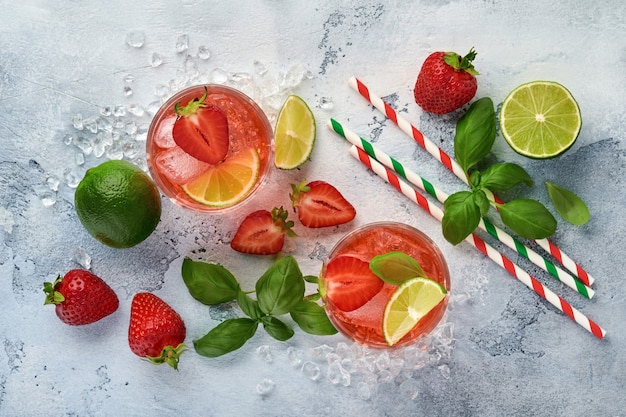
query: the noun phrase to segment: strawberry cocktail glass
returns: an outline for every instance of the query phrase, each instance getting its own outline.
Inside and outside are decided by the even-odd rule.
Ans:
[[[205,213],[222,212],[249,200],[258,190],[270,170],[273,141],[273,129],[261,108],[249,97],[237,90],[226,86],[209,84],[190,87],[180,91],[167,100],[155,114],[148,131],[146,149],[149,172],[160,190],[175,203],[183,207]]]
[[[372,289],[370,284],[365,285],[360,280],[373,279],[369,270],[369,263],[373,258],[399,252],[407,255],[420,265],[425,276],[441,285],[447,293],[450,287],[450,278],[446,262],[440,250],[428,236],[411,226],[397,222],[386,221],[367,224],[356,229],[345,236],[337,243],[324,262],[320,276],[321,291],[325,304],[325,309],[332,323],[344,335],[366,346],[377,348],[389,348],[390,346],[383,333],[383,313],[388,301],[398,286],[385,282]],[[446,296],[420,319],[393,347],[405,346],[433,330],[443,317],[447,307],[448,297]],[[348,279],[335,289],[335,294],[330,294],[330,281],[331,268],[333,274],[345,274]],[[357,301],[365,291],[374,291],[365,303]],[[337,271],[337,268],[351,268],[352,271]],[[350,258],[353,262],[344,262]],[[351,258],[358,258],[362,263]]]

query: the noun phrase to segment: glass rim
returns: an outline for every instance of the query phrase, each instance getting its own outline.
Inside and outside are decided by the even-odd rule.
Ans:
[[[266,113],[255,100],[242,91],[228,85],[209,83],[204,83],[186,87],[175,92],[162,103],[151,119],[146,138],[146,162],[149,173],[161,193],[176,205],[190,211],[203,214],[225,214],[245,206],[266,182],[272,167],[272,159],[274,151],[274,130]],[[232,205],[224,207],[216,207],[206,206],[192,200],[182,202],[170,189],[169,182],[163,179],[154,166],[154,160],[151,155],[151,147],[154,135],[159,125],[159,121],[168,110],[173,107],[180,98],[192,92],[205,88],[210,93],[224,93],[236,96],[244,101],[258,116],[269,139],[267,143],[268,153],[268,159],[263,168],[259,173],[258,180],[253,188],[243,199]]]

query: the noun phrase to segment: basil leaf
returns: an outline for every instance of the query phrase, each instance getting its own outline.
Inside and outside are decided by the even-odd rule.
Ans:
[[[520,166],[514,163],[501,163],[492,165],[483,171],[481,179],[481,186],[493,191],[505,191],[522,182],[529,186],[533,186],[533,181],[529,174]]]
[[[482,175],[480,171],[476,170],[475,170],[471,172],[469,180],[471,189],[478,188],[479,188],[481,183],[481,179]]]
[[[376,256],[370,260],[370,268],[372,272],[384,281],[393,285],[399,285],[405,281],[412,278],[426,276],[419,263],[413,258],[402,252],[391,252]]]
[[[488,97],[484,97],[471,104],[466,114],[461,117],[457,123],[454,144],[455,157],[460,165],[466,173],[489,153],[495,141],[496,135],[496,120],[494,108],[492,100]]]
[[[281,341],[285,341],[289,339],[294,335],[294,331],[288,326],[283,322],[277,318],[272,316],[266,316],[261,319],[263,324],[264,328],[268,334],[277,340]]]
[[[442,221],[442,231],[445,238],[451,243],[455,245],[461,242],[476,229],[480,221],[480,209],[474,202],[473,192],[468,191],[462,191],[451,195],[447,198],[444,204],[444,215]]]
[[[264,314],[260,309],[258,302],[250,297],[249,295],[242,291],[239,291],[237,298],[237,302],[240,307],[245,314],[249,317],[256,320],[261,318]]]
[[[588,222],[590,215],[589,209],[582,199],[572,192],[551,182],[546,181],[545,183],[548,193],[555,208],[561,217],[567,221],[575,225],[582,225]]]
[[[479,207],[481,216],[485,217],[489,210],[490,206],[490,202],[484,191],[480,189],[472,191],[472,196],[475,206]]]
[[[213,305],[229,301],[234,300],[240,290],[239,284],[233,275],[225,268],[222,265],[196,261],[187,258],[183,260],[182,269],[182,278],[192,297],[204,304]]]
[[[220,356],[238,349],[246,343],[255,333],[258,326],[258,322],[249,318],[237,318],[226,320],[214,328],[201,338],[193,342],[195,350],[199,355],[212,358]]]
[[[287,256],[276,261],[259,279],[256,284],[256,292],[260,310],[267,314],[279,315],[288,313],[303,298],[305,289],[305,284],[302,273],[295,259],[291,256]]]
[[[516,233],[521,236],[530,239],[540,239],[550,237],[556,230],[557,222],[553,215],[549,212],[545,206],[536,200],[528,199],[517,199],[500,206],[500,214],[503,222]]]
[[[337,333],[337,331],[330,321],[323,307],[312,301],[303,300],[289,312],[292,318],[304,332],[316,335],[332,335]]]

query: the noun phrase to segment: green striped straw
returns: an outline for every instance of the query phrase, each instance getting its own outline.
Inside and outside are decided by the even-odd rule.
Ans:
[[[368,155],[395,172],[412,184],[430,195],[443,204],[448,197],[448,195],[421,176],[407,168],[403,164],[377,148],[373,144],[342,125],[332,117],[327,124],[329,128],[352,144],[365,151]],[[552,276],[590,300],[596,292],[594,290],[556,265],[516,239],[502,229],[492,223],[486,218],[481,218],[479,227],[504,244],[519,254],[547,272]]]

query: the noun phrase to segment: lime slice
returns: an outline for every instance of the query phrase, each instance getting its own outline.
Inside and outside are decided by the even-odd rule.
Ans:
[[[281,109],[277,119],[275,130],[275,148],[274,163],[277,168],[287,170],[298,168],[308,160],[313,149],[316,135],[316,128],[314,116],[307,104],[299,97],[291,94],[286,100]]]
[[[260,158],[256,149],[252,147],[243,150],[229,157],[222,162],[211,167],[197,178],[182,186],[183,190],[194,200],[202,204],[213,207],[226,207],[231,206],[244,199],[254,187],[259,176],[260,168]]]
[[[429,312],[444,299],[447,293],[446,289],[439,283],[428,278],[420,277],[416,277],[408,280],[396,288],[387,302],[383,315],[383,334],[388,345],[393,346],[415,327],[416,324]]]
[[[517,153],[531,158],[544,159],[555,157],[563,153],[573,145],[581,129],[582,121],[579,106],[569,91],[559,83],[548,81],[534,81],[519,86],[509,93],[503,103],[500,114],[500,126],[504,138]]]

